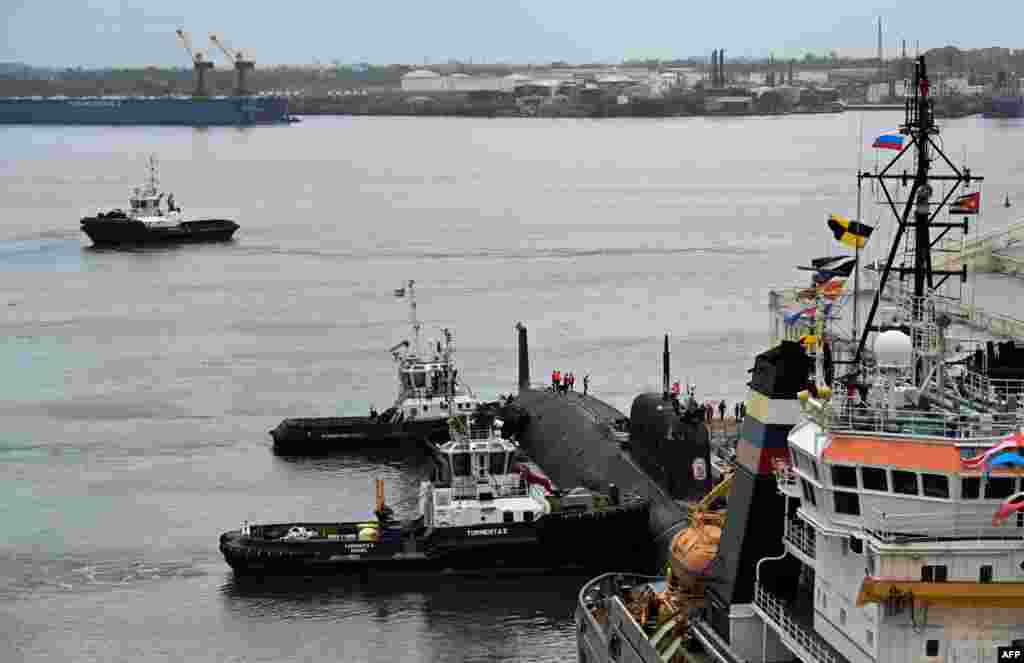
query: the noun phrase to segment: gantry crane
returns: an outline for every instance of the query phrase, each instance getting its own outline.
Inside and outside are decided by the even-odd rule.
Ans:
[[[240,95],[245,95],[249,94],[247,82],[248,72],[254,70],[255,63],[245,57],[242,51],[237,50],[233,53],[216,35],[210,34],[210,41],[221,50],[229,61],[233,64],[236,71],[236,79],[235,94]]]
[[[176,33],[182,42],[184,47],[193,63],[195,75],[195,96],[207,96],[206,77],[206,71],[213,69],[214,63],[206,59],[203,51],[194,51],[189,36],[181,29],[177,29]]]

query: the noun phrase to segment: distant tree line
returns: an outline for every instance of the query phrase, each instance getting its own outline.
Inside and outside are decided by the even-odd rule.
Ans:
[[[37,67],[17,63],[0,63],[0,95],[70,95],[139,94],[154,95],[191,93],[195,84],[191,67],[134,67],[89,69],[81,67],[55,68]],[[252,91],[281,91],[302,90],[309,95],[342,89],[382,90],[399,88],[401,76],[419,66],[397,64],[375,65],[364,63],[345,65],[335,61],[332,65],[312,66],[258,66],[249,79]],[[1024,49],[991,48],[967,50],[948,46],[927,51],[925,55],[933,71],[968,75],[977,80],[1011,75],[1024,76]],[[556,61],[547,65],[520,66],[500,64],[475,64],[452,61],[444,64],[423,66],[443,74],[460,72],[481,75],[505,75],[517,71],[531,70],[540,74],[547,69],[572,67],[569,63]],[[844,58],[834,51],[826,53],[807,53],[793,63],[802,68],[863,67],[880,67],[877,58]],[[648,68],[705,66],[710,58],[694,56],[674,59],[630,59],[623,61],[622,65]],[[219,62],[208,78],[211,94],[232,94],[234,87],[234,71],[230,66]],[[770,66],[781,69],[791,61],[779,58],[770,63],[768,58],[731,57],[726,53],[727,63],[755,70]],[[885,64],[890,76],[901,77],[910,71],[905,62],[889,58]],[[595,67],[607,65],[593,64],[576,66]]]

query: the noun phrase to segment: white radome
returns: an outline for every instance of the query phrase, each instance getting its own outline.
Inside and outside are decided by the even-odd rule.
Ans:
[[[888,330],[877,335],[874,344],[874,353],[879,367],[902,367],[911,365],[913,348],[911,338],[906,334],[897,330]]]

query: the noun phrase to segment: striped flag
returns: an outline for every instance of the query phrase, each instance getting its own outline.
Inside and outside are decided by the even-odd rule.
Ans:
[[[949,206],[949,212],[952,214],[962,214],[966,215],[979,213],[980,205],[980,192],[973,192],[973,193],[962,195],[956,198]]]
[[[836,240],[851,247],[859,249],[863,247],[873,231],[874,227],[855,221],[849,219],[838,214],[832,213],[827,220],[827,225],[834,235]]]
[[[882,134],[876,138],[872,145],[873,148],[881,149],[900,150],[903,148],[906,137],[896,131],[891,131]]]

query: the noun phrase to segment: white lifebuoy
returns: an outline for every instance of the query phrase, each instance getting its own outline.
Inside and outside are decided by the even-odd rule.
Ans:
[[[706,480],[707,474],[707,468],[704,459],[698,458],[693,461],[692,468],[694,480],[701,481]]]

